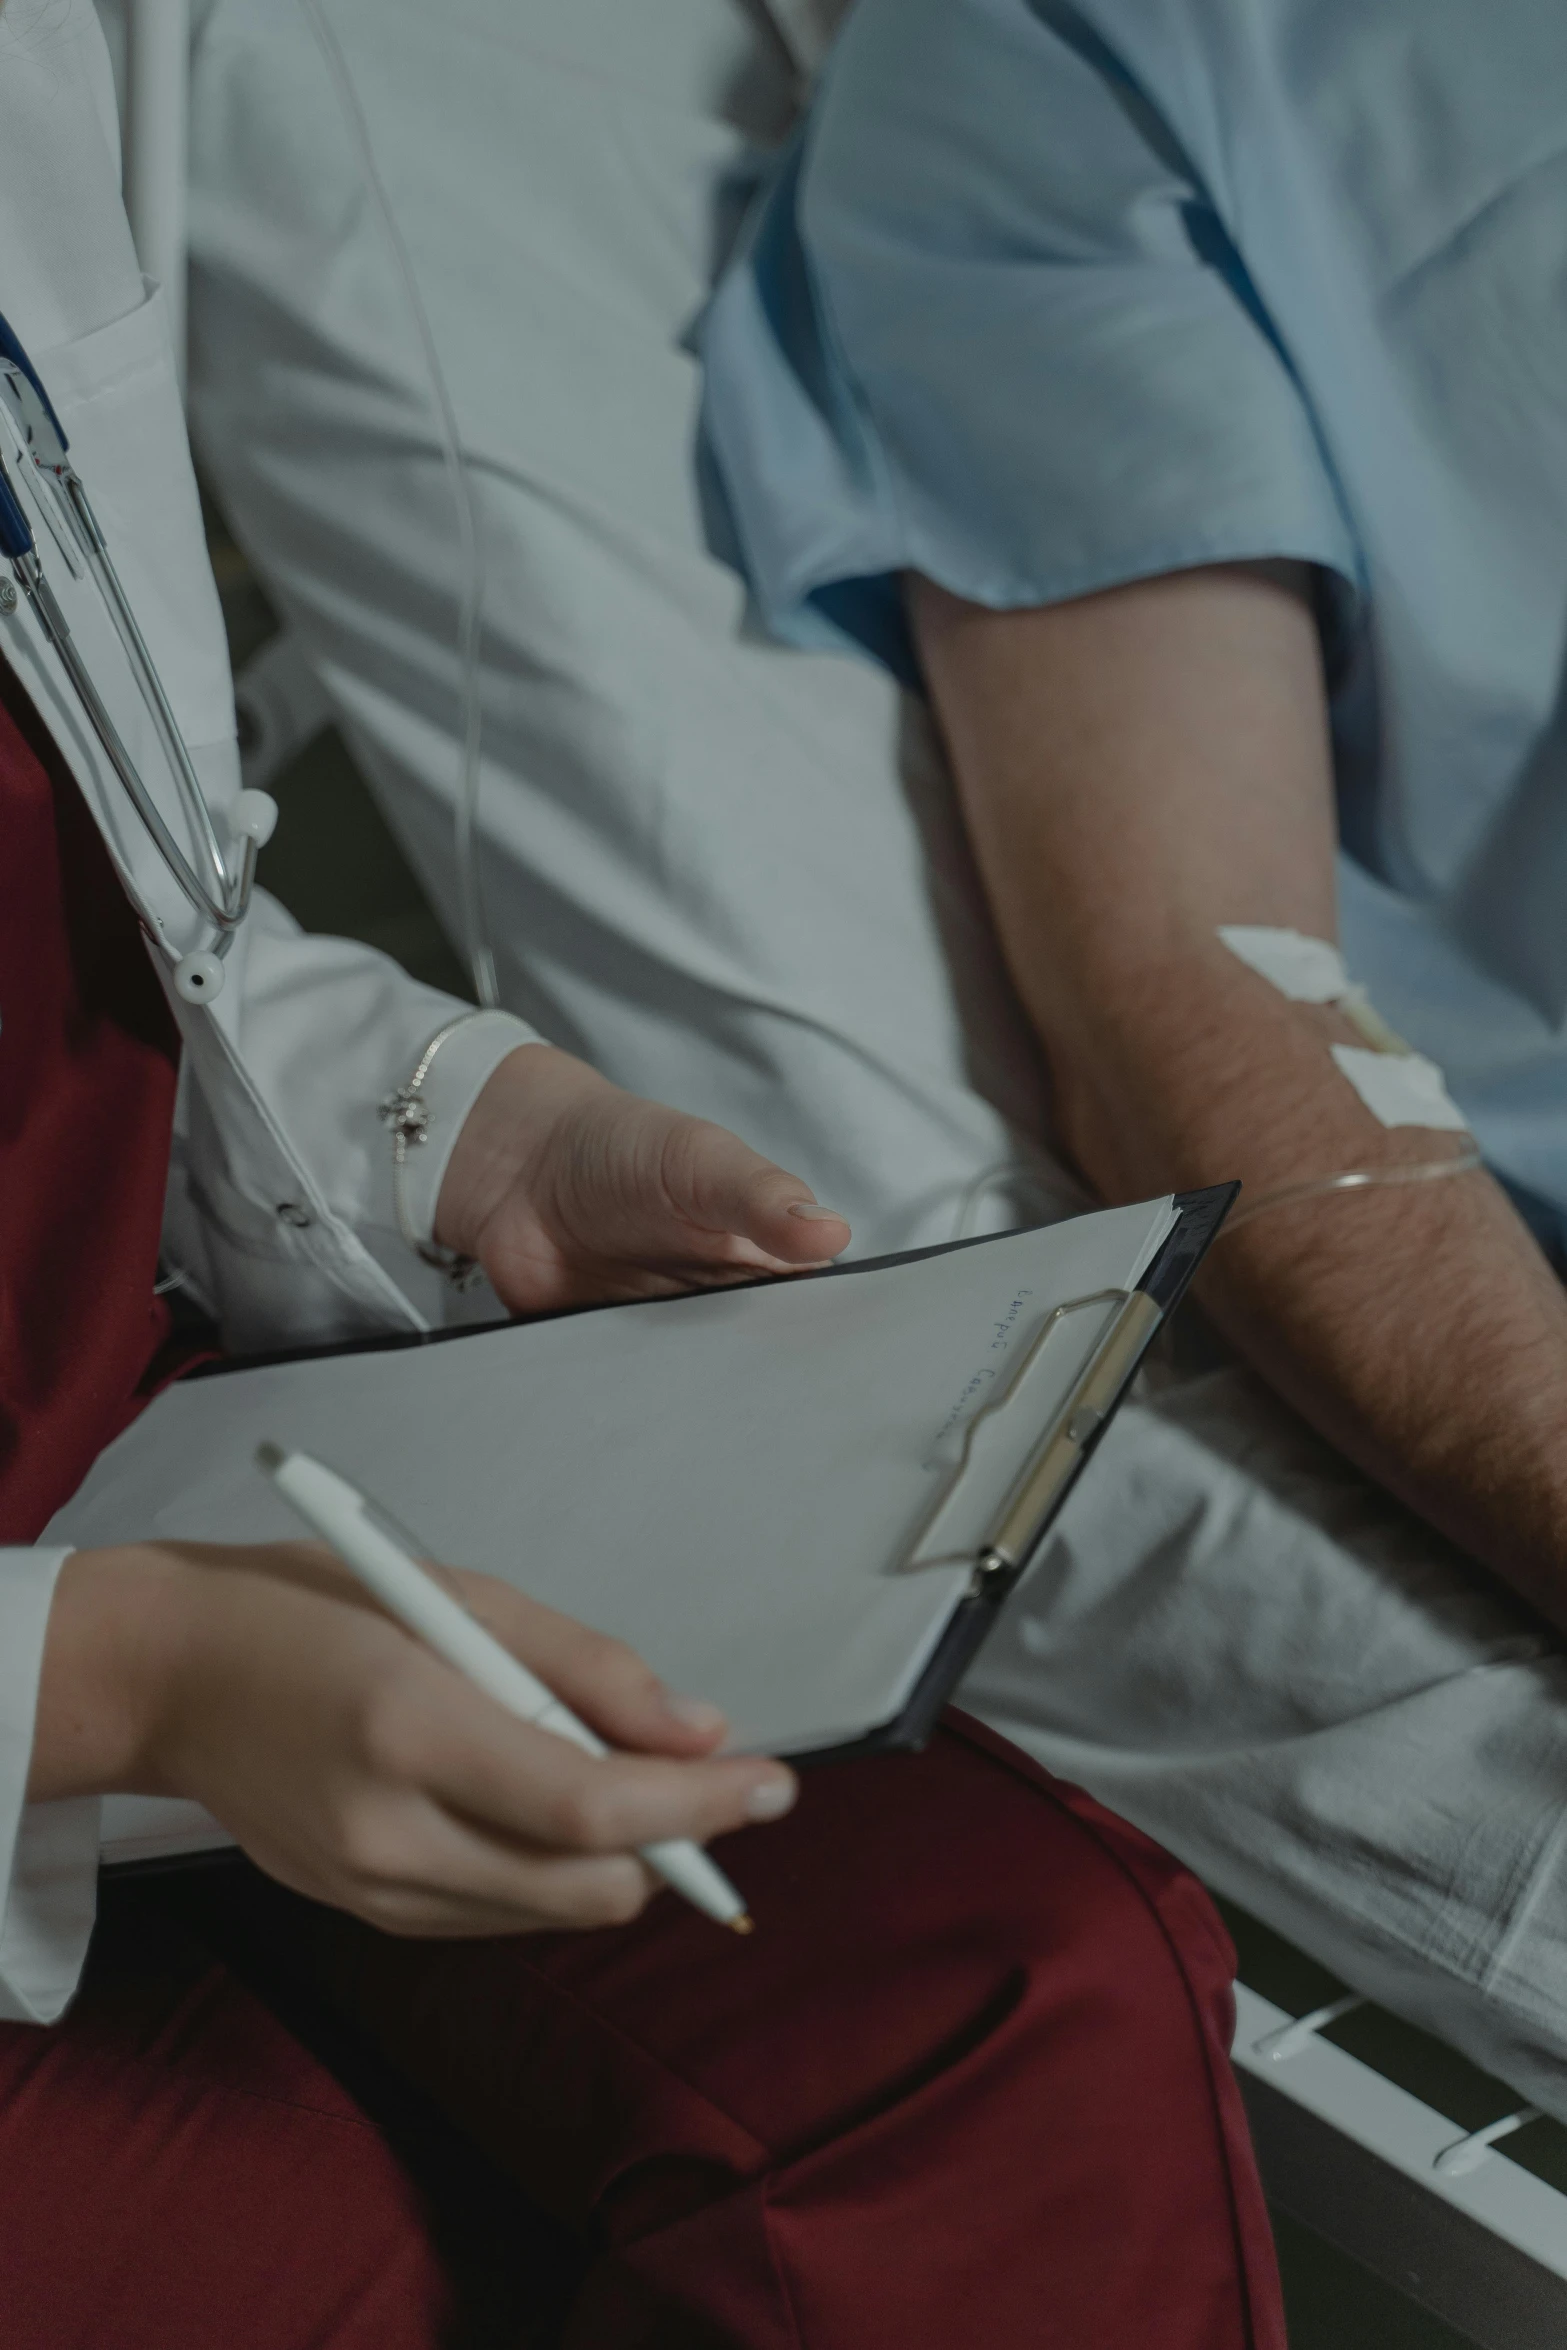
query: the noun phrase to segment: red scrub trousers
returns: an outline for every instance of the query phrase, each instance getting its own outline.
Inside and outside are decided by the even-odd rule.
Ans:
[[[383,2350],[558,2342],[562,2350],[1136,2350],[1284,2350],[1269,2232],[1227,2052],[1232,1954],[1204,1893],[1148,1841],[963,1717],[950,1716],[926,1756],[847,1764],[807,1776],[796,1813],[722,1847],[759,1920],[745,1943],[663,1896],[634,1926],[599,1934],[435,1944],[391,1940],[236,1869],[150,1886],[137,1898],[179,1930],[175,1957],[110,1952],[63,2028],[0,2027],[0,2338],[6,2350]],[[335,2022],[364,2059],[429,2098],[431,2111],[579,2248],[566,2281],[515,2217],[483,2254],[489,2292],[514,2313],[503,2332],[474,2331],[441,2235],[465,2218],[398,2158],[391,2135],[237,1978],[235,1964],[285,2014],[304,2007]],[[529,2328],[529,2266],[552,2318]],[[464,2168],[451,2193],[471,2206],[474,2180]],[[227,1958],[193,1958],[190,1935]]]
[[[1282,2350],[1283,2331],[1266,2218],[1229,2062],[1231,1952],[1198,1885],[1143,1838],[973,1724],[951,1716],[927,1754],[822,1768],[785,1822],[727,1840],[722,1850],[759,1923],[749,1942],[723,1933],[667,1895],[623,1931],[460,1944],[397,1942],[284,1893],[244,1865],[114,1888],[80,1999],[55,2029],[0,2024],[0,2350],[788,2350]],[[32,714],[0,677],[0,1540],[30,1540],[156,1378],[167,1325],[152,1296],[178,1046],[134,925],[87,813]]]

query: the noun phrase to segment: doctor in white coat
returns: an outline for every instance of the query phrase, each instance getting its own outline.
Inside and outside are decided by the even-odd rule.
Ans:
[[[822,1261],[850,1234],[805,1188],[722,1130],[626,1095],[504,1013],[472,1015],[361,948],[303,936],[258,894],[223,963],[127,795],[45,630],[26,550],[0,605],[0,2326],[8,2349],[428,2350],[452,2338],[454,2277],[403,2161],[354,2096],[213,1952],[239,1949],[274,2001],[301,1979],[406,2099],[415,2082],[460,2134],[436,2192],[465,2225],[476,2146],[584,2242],[562,2345],[810,2343],[812,2350],[940,2350],[966,2327],[1000,2350],[1057,2337],[1080,2350],[1276,2350],[1284,2338],[1266,2218],[1227,2052],[1231,1958],[1201,1889],[1152,1845],[973,1724],[946,1723],[923,1758],[860,1766],[802,1803],[780,1763],[718,1756],[715,1710],[668,1694],[630,1652],[480,1576],[469,1601],[615,1750],[597,1760],[497,1709],[359,1597],[320,1550],[139,1544],[69,1554],[34,1539],[157,1372],[153,1281],[159,1255],[235,1347],[420,1329],[442,1317],[451,1259],[475,1259],[510,1308],[629,1295]],[[91,0],[11,0],[0,15],[0,311],[56,405],[224,841],[239,807],[228,678],[159,296],[140,281],[119,201],[114,92]],[[129,663],[32,457],[0,421],[13,543],[31,533],[70,634],[176,842],[190,837]],[[103,1796],[124,1791],[200,1802],[262,1868],[120,1890],[72,2013],[93,1922]],[[742,1945],[672,1904],[634,1925],[650,1890],[639,1847],[767,1821],[744,1871],[768,1930]],[[509,2306],[534,2248],[514,2221],[497,2232]]]
[[[183,1073],[162,1259],[236,1349],[422,1328],[441,1321],[454,1294],[440,1262],[458,1251],[480,1261],[506,1306],[525,1309],[818,1260],[847,1236],[798,1183],[719,1131],[620,1093],[506,1013],[471,1013],[357,944],[303,936],[276,904],[257,892],[210,1003],[168,999],[180,1023]],[[42,8],[16,0],[0,18],[0,306],[52,397],[223,835],[239,783],[227,658],[179,409],[162,298],[140,278],[119,200],[116,114],[104,47],[88,2]],[[35,1790],[68,1795],[109,1766],[79,1723],[35,1719],[35,1696],[53,1600],[57,1697],[68,1682],[65,1630],[75,1627],[82,1674],[130,1598],[131,1576],[97,1623],[104,1588],[91,1560],[37,1547],[0,1549],[0,2015],[51,2019],[71,1995],[90,1928],[100,1823],[96,1796],[24,1807],[30,1755]],[[206,937],[104,756],[25,595],[0,617],[0,662],[51,732],[157,945],[160,969]],[[71,575],[25,461],[5,449],[76,641],[177,835],[183,827],[167,768],[97,588]],[[292,1826],[247,1810],[248,1796],[232,1780],[205,1790],[250,1827],[281,1875],[375,1914],[385,1905],[353,1885],[346,1852],[328,1859],[308,1789]],[[713,1824],[713,1805],[738,1820],[752,1795],[782,1805],[787,1775],[761,1764],[708,1765],[656,1799]],[[633,1906],[634,1862],[584,1863],[600,1892],[519,1902],[514,1922],[576,1923]],[[418,1091],[427,1124],[395,1184],[392,1143],[377,1106],[407,1084],[441,1034]],[[463,1902],[454,1885],[433,1906],[403,1890],[404,1924],[452,1927]],[[0,1053],[27,1049],[9,1002],[0,1006]],[[676,1743],[693,1754],[711,1742],[706,1726]]]

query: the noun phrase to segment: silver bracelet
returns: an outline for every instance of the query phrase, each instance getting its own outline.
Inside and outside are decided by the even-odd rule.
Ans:
[[[476,1260],[459,1252],[423,1242],[415,1235],[407,1209],[404,1187],[404,1171],[410,1147],[425,1145],[429,1139],[430,1111],[421,1090],[437,1053],[455,1032],[480,1014],[466,1013],[450,1021],[427,1042],[409,1079],[378,1105],[378,1118],[389,1130],[393,1154],[392,1183],[393,1203],[401,1238],[422,1261],[440,1271],[460,1292],[473,1287],[481,1272]]]

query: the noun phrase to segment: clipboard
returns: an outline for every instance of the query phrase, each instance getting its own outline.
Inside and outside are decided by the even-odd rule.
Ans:
[[[1010,1594],[1037,1558],[1065,1502],[1132,1384],[1149,1346],[1185,1294],[1242,1187],[1234,1182],[1174,1196],[1176,1224],[1136,1287],[1094,1293],[1057,1304],[1025,1353],[1002,1394],[969,1421],[956,1470],[916,1538],[901,1572],[914,1573],[957,1556],[968,1565],[970,1581],[915,1691],[897,1716],[861,1737],[827,1750],[790,1757],[796,1767],[923,1748]],[[984,1533],[960,1549],[941,1551],[942,1536],[988,1435],[1004,1427],[1026,1403],[1031,1375],[1072,1316],[1101,1309],[1106,1323],[1087,1365],[1041,1428],[998,1508],[987,1513]]]
[[[1239,1188],[1229,1184],[1127,1209],[716,1292],[214,1363],[190,1374],[110,1448],[50,1531],[61,1542],[154,1535],[263,1540],[292,1529],[265,1519],[275,1501],[248,1465],[259,1436],[306,1443],[415,1526],[435,1554],[465,1559],[633,1640],[667,1677],[720,1698],[744,1736],[805,1766],[919,1748],[1041,1546],[1128,1390],[1151,1340],[1184,1294]],[[782,1446],[766,1451],[779,1399],[804,1381],[801,1416],[820,1475],[801,1480]],[[930,1436],[977,1343],[972,1318],[1015,1295],[1018,1318]],[[742,1681],[780,1691],[774,1719],[757,1730],[715,1667],[748,1637]],[[551,1455],[551,1430],[581,1429],[585,1396],[598,1416],[576,1455],[592,1472],[585,1485]],[[656,1646],[661,1625],[680,1620],[702,1661],[697,1674]],[[734,1370],[775,1364],[750,1422]],[[714,1415],[717,1500],[700,1479],[702,1411]],[[606,1595],[634,1591],[632,1623],[606,1612]],[[622,1557],[627,1525],[651,1528],[646,1549]],[[425,1439],[427,1515],[412,1455]],[[1073,1269],[1101,1275],[1067,1296]],[[621,1388],[601,1409],[592,1374],[608,1386]],[[441,1359],[400,1370],[411,1350]],[[880,1361],[888,1393],[864,1373]]]

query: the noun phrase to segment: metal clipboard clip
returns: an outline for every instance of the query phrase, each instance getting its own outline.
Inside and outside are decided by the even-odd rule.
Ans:
[[[1059,1304],[1047,1315],[1002,1393],[976,1413],[968,1424],[957,1464],[898,1572],[911,1573],[934,1567],[971,1566],[975,1592],[1022,1569],[1047,1527],[1086,1450],[1112,1412],[1163,1316],[1163,1307],[1147,1292],[1111,1289]],[[1059,1346],[1071,1318],[1098,1310],[1104,1322],[1087,1364],[1054,1402],[1042,1432],[1003,1491],[1003,1498],[976,1520],[976,1505],[964,1488],[1005,1450],[1011,1427],[1007,1416],[1023,1408],[1050,1383],[1041,1377],[1053,1341]]]

